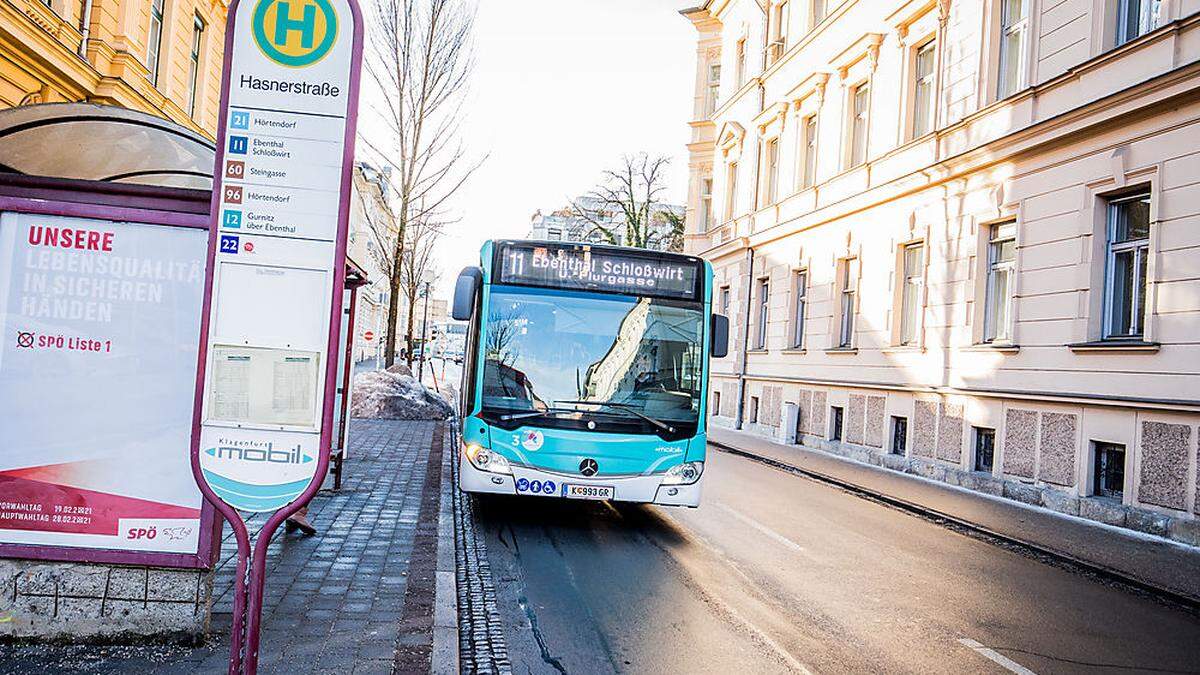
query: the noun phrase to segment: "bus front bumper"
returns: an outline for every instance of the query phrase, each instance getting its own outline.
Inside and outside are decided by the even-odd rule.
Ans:
[[[640,476],[588,478],[548,472],[517,466],[512,467],[512,475],[498,474],[480,470],[473,466],[461,450],[458,457],[459,469],[459,487],[466,492],[567,498],[569,486],[580,486],[597,488],[613,488],[612,501],[651,503],[663,505],[697,507],[701,497],[703,477],[695,483],[688,485],[663,485],[664,474]]]

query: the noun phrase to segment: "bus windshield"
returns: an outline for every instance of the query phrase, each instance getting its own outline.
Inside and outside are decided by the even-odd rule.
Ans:
[[[702,374],[703,309],[701,303],[629,296],[493,286],[484,330],[483,409],[497,414],[559,410],[565,407],[620,416],[620,407],[669,423],[697,424]],[[571,405],[575,401],[617,404],[611,407]]]

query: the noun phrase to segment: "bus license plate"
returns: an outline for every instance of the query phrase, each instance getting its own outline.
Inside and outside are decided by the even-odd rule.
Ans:
[[[569,498],[577,499],[596,500],[610,500],[614,498],[615,491],[613,486],[605,486],[583,485],[568,484],[565,496]]]

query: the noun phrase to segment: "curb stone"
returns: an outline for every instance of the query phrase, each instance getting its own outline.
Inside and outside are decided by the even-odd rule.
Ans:
[[[457,591],[459,666],[463,673],[491,673],[507,675],[512,673],[512,664],[507,651],[506,641],[498,607],[495,587],[484,541],[478,536],[471,495],[458,490],[458,473],[457,452],[447,452],[451,466],[453,486],[448,489],[452,494],[455,528],[455,549]]]
[[[439,509],[433,639],[432,672],[436,675],[452,675],[460,672],[459,652],[457,646],[457,633],[459,622],[455,570],[456,566],[455,543],[453,481],[443,479],[440,491],[440,505]],[[446,426],[443,459],[443,477],[451,476],[451,453],[449,449],[454,447],[452,425]]]

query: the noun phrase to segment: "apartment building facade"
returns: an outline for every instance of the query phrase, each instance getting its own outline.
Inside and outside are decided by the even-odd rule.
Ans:
[[[216,134],[227,0],[8,0],[0,3],[0,107],[65,102],[91,102],[118,106],[154,114],[188,127],[212,140]]]
[[[729,357],[713,361],[713,422],[1081,516],[1200,544],[1200,338],[1200,0],[711,0],[684,12],[698,35],[686,249],[713,262],[716,272],[715,310],[730,315],[734,333]]]

